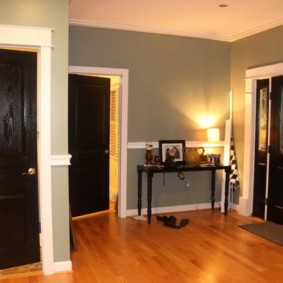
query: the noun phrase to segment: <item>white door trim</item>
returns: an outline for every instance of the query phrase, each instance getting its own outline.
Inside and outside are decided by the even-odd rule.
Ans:
[[[37,105],[38,119],[38,129],[39,135],[38,144],[38,148],[39,186],[39,196],[42,243],[42,261],[44,274],[51,274],[54,272],[53,268],[54,264],[53,253],[53,240],[52,217],[52,208],[51,175],[51,136],[50,132],[51,126],[50,122],[51,112],[50,97],[51,99],[51,73],[52,29],[15,26],[0,25],[0,45],[6,48],[22,48],[28,50],[35,49],[38,53],[38,84],[37,95],[38,101]]]
[[[127,166],[127,156],[128,134],[128,69],[104,68],[97,67],[75,66],[69,66],[69,74],[94,75],[99,75],[120,76],[121,80],[121,88],[120,113],[120,135],[120,149],[119,172],[119,178],[118,201],[118,217],[126,217],[127,215]]]
[[[283,63],[280,63],[246,70],[245,100],[245,128],[244,151],[244,157],[243,180],[243,190],[239,205],[239,212],[244,215],[248,216],[252,214],[253,205],[254,167],[255,138],[255,128],[256,106],[256,80],[261,79],[270,79],[275,76],[283,75]]]

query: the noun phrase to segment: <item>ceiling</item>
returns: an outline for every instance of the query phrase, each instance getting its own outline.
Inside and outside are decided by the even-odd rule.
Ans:
[[[283,0],[70,0],[70,24],[81,25],[104,28],[156,33],[211,39],[231,42],[283,24]],[[227,5],[227,7],[220,7],[221,3]]]

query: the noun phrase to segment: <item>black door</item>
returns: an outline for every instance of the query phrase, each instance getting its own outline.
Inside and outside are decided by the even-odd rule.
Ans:
[[[36,102],[37,54],[33,52],[25,52],[6,50],[0,50],[0,228],[0,269],[10,267],[36,262],[40,262],[39,233],[38,194],[37,176],[36,172],[37,168],[37,149]],[[27,173],[30,167],[30,174]]]
[[[110,79],[76,75],[69,75],[69,151],[72,156],[69,171],[69,186],[70,200],[72,216],[77,216],[109,209],[109,135],[110,87]]]
[[[266,183],[267,158],[268,124],[268,118],[269,96],[269,79],[263,80],[257,80],[256,105],[256,131],[255,148],[254,181],[253,210],[253,215],[257,217],[264,218],[265,216]]]
[[[269,177],[268,200],[268,206],[267,219],[276,223],[283,224],[283,77],[272,77],[271,109],[271,119],[270,142],[270,160]]]

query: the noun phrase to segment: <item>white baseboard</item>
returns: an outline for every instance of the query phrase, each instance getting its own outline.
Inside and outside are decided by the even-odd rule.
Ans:
[[[242,215],[246,216],[250,216],[251,214],[251,209],[250,200],[246,198],[242,197],[240,197],[239,204],[239,213]]]
[[[236,210],[234,211],[239,211],[239,205],[232,203],[230,205],[231,209]]]
[[[72,262],[70,261],[67,261],[63,262],[54,262],[54,266],[53,267],[54,273],[69,272],[73,271],[72,270]]]
[[[204,203],[202,204],[192,204],[188,205],[174,206],[162,207],[152,208],[152,214],[165,213],[179,212],[188,211],[192,211],[198,209],[210,209],[211,207],[211,203]],[[134,216],[138,215],[138,211],[137,209],[133,209],[131,210],[127,210],[127,216]],[[143,208],[141,212],[141,215],[147,215],[147,208]],[[214,207],[216,208],[220,207],[220,202],[215,202],[215,203]]]

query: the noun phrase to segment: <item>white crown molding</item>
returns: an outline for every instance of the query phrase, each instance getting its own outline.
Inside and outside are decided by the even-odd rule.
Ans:
[[[110,29],[121,30],[137,32],[151,33],[158,34],[163,34],[177,36],[189,37],[205,39],[223,41],[230,41],[226,37],[217,35],[188,32],[187,32],[176,30],[165,29],[149,27],[122,24],[110,23],[97,22],[93,21],[78,20],[70,19],[69,23],[70,25],[81,26],[90,27],[101,28]]]
[[[273,28],[283,25],[283,18],[279,18],[265,24],[256,26],[243,32],[235,34],[225,35],[206,33],[185,32],[183,31],[158,28],[148,27],[137,25],[118,24],[116,23],[102,22],[82,20],[72,19],[69,20],[69,24],[72,25],[90,27],[111,29],[131,31],[140,32],[160,34],[164,34],[178,36],[198,38],[204,39],[215,40],[219,41],[232,42]]]
[[[276,27],[283,25],[283,18],[279,18],[264,24],[256,26],[243,32],[226,37],[226,41],[231,42],[250,36],[254,35],[258,33],[263,32]]]

